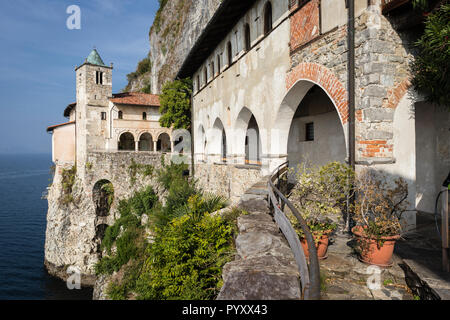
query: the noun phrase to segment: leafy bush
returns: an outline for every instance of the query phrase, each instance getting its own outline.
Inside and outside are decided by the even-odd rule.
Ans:
[[[316,240],[319,241],[322,234],[327,231],[335,229],[336,225],[329,217],[337,215],[344,209],[347,197],[351,194],[354,177],[354,171],[348,166],[339,162],[332,162],[321,167],[306,168],[305,165],[297,167],[297,170],[292,170],[295,174],[297,182],[291,193],[290,198],[294,205],[305,220],[312,233],[317,235]],[[303,237],[303,232],[296,218],[291,215],[289,217],[300,237]]]
[[[145,176],[143,177],[152,176],[154,171],[154,167],[150,164],[144,164],[136,163],[133,158],[130,165],[128,169],[131,180],[131,184],[135,184],[137,177],[138,173],[139,174]]]
[[[195,197],[190,199],[191,212],[173,220],[165,228],[157,230],[155,241],[148,247],[147,252],[148,257],[144,266],[143,271],[136,284],[136,291],[139,299],[212,299],[216,297],[222,285],[221,277],[223,265],[232,259],[233,253],[233,222],[217,216],[213,218],[209,213],[200,214],[195,208],[201,207],[201,198]]]
[[[101,191],[102,189],[105,193],[107,198],[108,207],[109,205],[110,207],[114,200],[114,188],[112,183],[111,182],[107,182],[109,183],[106,183],[101,186]],[[109,209],[108,210],[109,212]]]
[[[191,106],[192,82],[188,77],[187,79],[175,80],[171,82],[167,82],[163,87],[160,97],[160,110],[161,116],[159,121],[161,126],[166,127],[172,127],[175,129],[189,129],[191,124]]]
[[[62,169],[62,192],[63,198],[62,196],[61,202],[66,205],[72,202],[73,201],[73,197],[72,193],[74,184],[75,184],[76,174],[77,170],[75,165],[68,169]]]
[[[177,164],[172,162],[168,165],[165,164],[162,157],[162,168],[157,171],[157,179],[160,184],[168,191],[172,185],[180,182],[187,179],[183,175],[183,171],[188,169],[187,164],[183,163]]]
[[[127,200],[120,200],[118,209],[121,217],[111,226],[107,227],[101,246],[101,250],[105,250],[110,255],[112,247],[115,243],[118,251],[113,255],[103,257],[96,266],[96,274],[109,274],[120,269],[120,267],[127,263],[132,259],[137,259],[143,252],[145,248],[145,243],[143,239],[144,229],[140,222],[140,218],[144,213],[149,214],[153,207],[158,202],[158,198],[152,187],[149,186],[141,192],[137,192],[133,197]]]
[[[445,106],[450,106],[450,79],[449,75],[450,47],[449,43],[450,31],[450,3],[442,4],[440,8],[428,16],[425,23],[425,29],[424,33],[416,43],[416,46],[419,50],[412,67],[413,74],[413,78],[412,82],[418,91],[426,96],[427,101]],[[417,1],[419,6],[423,1]]]
[[[123,268],[124,276],[120,282],[111,282],[107,288],[107,293],[110,298],[119,300],[128,298],[130,292],[136,293],[140,299],[214,299],[223,283],[221,277],[223,265],[232,259],[234,250],[233,245],[233,235],[237,232],[236,219],[242,212],[236,208],[224,216],[212,216],[209,214],[222,208],[227,204],[223,197],[206,194],[196,187],[196,183],[183,176],[183,171],[188,167],[183,164],[174,164],[166,165],[162,160],[162,168],[157,172],[159,181],[167,191],[164,207],[151,187],[137,193],[131,199],[119,201],[120,217],[113,226],[107,228],[100,248],[110,254],[101,259],[96,268],[97,274],[110,274]],[[140,216],[145,213],[149,216],[153,231],[152,236],[153,242],[149,244],[145,235],[145,228],[141,224]],[[111,255],[113,245],[117,246],[117,251]]]
[[[404,179],[399,178],[394,181],[394,187],[391,187],[386,181],[386,177],[382,174],[372,170],[366,170],[361,172],[356,181],[356,198],[354,212],[354,219],[357,223],[357,225],[362,227],[365,234],[378,240],[382,246],[381,236],[392,236],[400,234],[402,229],[401,220],[401,216],[407,209],[408,186]]]

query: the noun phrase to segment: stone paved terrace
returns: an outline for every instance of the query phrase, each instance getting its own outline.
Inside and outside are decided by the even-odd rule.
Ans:
[[[331,236],[327,258],[320,261],[321,277],[321,294],[323,300],[412,300],[416,298],[424,299],[450,299],[450,274],[441,271],[441,254],[440,241],[436,232],[433,216],[419,213],[417,219],[417,230],[409,233],[397,242],[393,258],[393,266],[389,268],[380,268],[360,262],[354,250],[355,240],[339,230]],[[224,268],[225,292],[221,293],[219,299],[295,299],[299,299],[296,265],[287,243],[279,231],[268,210],[267,203],[267,181],[268,177],[264,177],[242,196],[239,206],[251,214],[239,217],[238,224],[240,233],[236,241],[239,258]],[[242,282],[252,283],[250,292],[242,292]],[[368,280],[373,284],[369,289]],[[233,287],[240,288],[234,292]]]
[[[415,294],[426,300],[440,299],[445,300],[450,300],[450,273],[442,271],[442,261],[441,240],[438,235],[433,214],[417,213],[417,226],[415,231],[407,234],[397,242],[395,252],[403,261],[409,287],[413,290]],[[440,219],[437,224],[440,226]]]
[[[254,185],[242,196],[239,206],[251,214],[238,218],[238,224],[240,233],[236,241],[238,258],[224,267],[224,286],[218,299],[299,299],[298,274],[295,262],[286,241],[279,231],[268,210],[267,203],[267,176]],[[354,241],[345,234],[338,232],[331,238],[327,259],[320,261],[321,275],[321,294],[323,300],[411,300],[415,298],[405,283],[405,274],[401,267],[402,261],[399,257],[394,256],[394,265],[390,268],[383,269],[370,266],[359,261],[353,249]],[[369,289],[367,283],[369,277],[377,278],[376,271],[379,271],[379,289]],[[242,287],[242,283],[251,283],[251,285]]]
[[[321,277],[321,291],[322,299],[327,300],[413,300],[414,298],[405,281],[405,274],[401,267],[402,261],[398,256],[393,256],[393,266],[389,268],[380,268],[363,263],[359,261],[353,249],[355,241],[347,235],[337,231],[336,234],[332,236],[328,250],[328,257],[320,261]],[[368,280],[374,280],[370,283],[379,283],[379,288],[372,286],[369,290]]]

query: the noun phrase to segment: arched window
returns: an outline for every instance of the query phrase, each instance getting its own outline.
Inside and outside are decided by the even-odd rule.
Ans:
[[[228,66],[231,66],[232,62],[232,47],[231,42],[228,42],[227,45],[228,62]]]
[[[96,84],[103,84],[103,72],[97,71],[96,72]]]
[[[143,120],[147,120],[147,113],[145,112],[144,111],[142,116]]]
[[[124,112],[120,111],[118,113],[118,119],[123,119],[123,113]]]
[[[166,133],[162,133],[159,137],[157,141],[157,151],[164,152],[171,152],[171,143],[169,135]]]
[[[211,61],[211,72],[213,79],[215,75],[215,68],[214,61]]]
[[[153,151],[153,141],[152,137],[150,133],[146,133],[142,134],[139,140],[138,146],[138,150],[141,151]]]
[[[221,71],[221,64],[220,55],[217,55],[217,61],[218,73],[222,72]]]
[[[264,13],[264,34],[266,35],[271,31],[273,26],[272,19],[272,6],[270,1],[268,1],[265,6]]]
[[[200,75],[197,75],[197,90],[199,91],[201,87],[200,79]]]
[[[222,146],[221,151],[222,157],[222,161],[225,162],[227,161],[227,148],[226,133],[224,127],[222,130]]]
[[[204,85],[206,86],[208,82],[208,76],[207,67],[205,67],[204,72]]]
[[[245,26],[245,31],[244,29],[245,37],[245,50],[248,51],[251,49],[251,40],[250,27],[248,23]]]
[[[261,145],[259,129],[258,125],[254,116],[252,115],[248,124],[245,142],[245,160],[247,164],[261,165],[261,154],[260,156]]]

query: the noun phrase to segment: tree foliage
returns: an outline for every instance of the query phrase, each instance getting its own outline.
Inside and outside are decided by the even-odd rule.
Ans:
[[[424,33],[416,43],[419,52],[412,67],[413,73],[413,80],[412,82],[416,89],[426,97],[427,101],[441,105],[450,106],[450,79],[449,72],[450,50],[449,42],[450,30],[450,3],[441,5],[441,7],[429,15],[426,20]]]
[[[123,278],[109,282],[106,292],[110,298],[116,300],[127,299],[132,292],[139,299],[214,299],[223,283],[221,277],[223,265],[232,259],[234,254],[233,237],[237,230],[236,219],[242,213],[236,209],[222,216],[209,214],[225,207],[226,202],[222,197],[206,194],[196,186],[196,182],[183,175],[186,165],[171,163],[167,165],[163,162],[161,169],[156,172],[158,180],[165,193],[164,205],[150,186],[134,195],[130,199],[120,201],[118,209],[120,216],[113,225],[107,228],[101,246],[103,257],[96,266],[97,274],[111,274],[116,271],[123,270]],[[143,224],[143,214],[148,216],[147,222]]]
[[[161,126],[170,128],[172,125],[174,129],[190,129],[191,121],[191,105],[192,83],[191,79],[187,78],[188,79],[176,80],[167,83],[163,86],[160,98],[160,112],[162,116],[159,121]]]

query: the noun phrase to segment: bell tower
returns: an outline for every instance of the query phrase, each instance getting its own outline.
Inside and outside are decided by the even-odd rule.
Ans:
[[[81,66],[76,67],[76,125],[77,147],[77,160],[78,168],[82,170],[87,159],[87,152],[95,150],[101,150],[105,149],[105,142],[108,119],[104,116],[109,114],[109,100],[112,96],[112,75],[113,65],[108,66],[104,63],[95,47]]]

